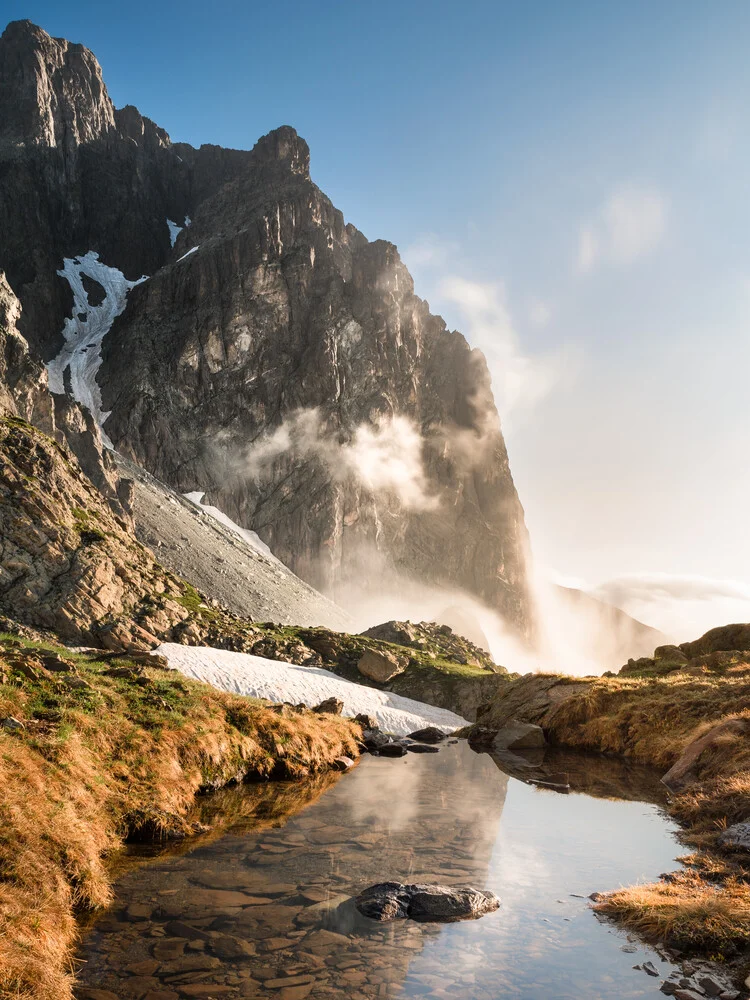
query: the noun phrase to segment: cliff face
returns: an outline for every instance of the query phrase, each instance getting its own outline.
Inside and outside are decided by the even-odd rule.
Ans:
[[[393,245],[367,242],[310,180],[308,145],[290,128],[281,128],[260,140],[251,152],[177,144],[133,108],[113,109],[95,59],[85,48],[51,38],[28,22],[16,22],[0,39],[0,76],[8,115],[0,115],[0,261],[24,309],[20,327],[35,352],[47,361],[59,352],[65,316],[83,337],[111,290],[82,273],[76,298],[58,270],[76,278],[76,258],[95,250],[101,263],[124,273],[127,304],[104,338],[101,369],[79,354],[79,370],[100,385],[106,432],[117,448],[178,490],[199,490],[237,522],[256,531],[297,574],[345,602],[352,584],[382,586],[391,567],[421,584],[465,591],[499,610],[521,628],[528,626],[523,513],[512,480],[484,359],[415,296],[412,280]],[[60,375],[67,390],[76,392],[71,368]],[[40,205],[33,215],[20,209],[31,198]],[[150,279],[130,288],[143,273]]]

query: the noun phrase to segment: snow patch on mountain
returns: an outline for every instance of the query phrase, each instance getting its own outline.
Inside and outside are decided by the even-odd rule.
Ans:
[[[62,331],[65,343],[57,356],[47,364],[49,387],[52,392],[64,394],[66,390],[66,372],[69,378],[69,391],[73,398],[89,408],[101,429],[110,413],[102,410],[101,392],[96,381],[96,375],[102,363],[101,345],[115,318],[124,311],[129,290],[148,279],[146,275],[135,281],[129,281],[119,269],[102,264],[96,251],[90,251],[84,255],[72,258],[64,258],[63,268],[56,273],[67,280],[71,288],[74,300],[72,315],[66,320]],[[84,275],[98,282],[104,290],[104,299],[99,305],[91,305],[83,281]],[[102,428],[102,439],[108,448],[113,446]]]
[[[255,532],[241,527],[218,508],[214,506],[203,504],[204,492],[192,492],[183,494],[185,498],[249,544],[254,548],[273,560],[279,562],[273,554],[271,550],[260,538]]]
[[[177,263],[181,261],[198,250],[200,245],[196,245],[190,249],[177,260]]]
[[[384,731],[403,736],[429,724],[449,733],[470,723],[452,712],[411,699],[351,682],[321,668],[299,666],[252,655],[205,647],[193,647],[165,642],[154,651],[166,657],[171,666],[187,677],[208,683],[224,691],[266,699],[276,702],[303,703],[311,708],[328,698],[335,697],[344,702],[343,715],[352,717],[360,713],[372,714]]]
[[[180,233],[185,228],[189,227],[191,223],[190,217],[186,215],[182,226],[167,217],[166,222],[169,230],[171,247],[172,245],[173,248]]]
[[[177,237],[184,227],[179,225],[170,219],[167,219],[166,222],[169,230],[171,247],[174,247]]]

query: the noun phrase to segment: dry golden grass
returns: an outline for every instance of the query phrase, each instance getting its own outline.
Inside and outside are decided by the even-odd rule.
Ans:
[[[666,769],[672,766],[688,744],[712,726],[731,716],[750,717],[750,665],[744,664],[742,669],[726,674],[717,674],[707,670],[703,673],[678,673],[660,677],[604,677],[594,679],[587,692],[561,702],[550,711],[544,723],[558,741],[567,745],[608,752],[624,753],[636,760]],[[717,772],[741,753],[739,744],[728,749],[717,764]],[[745,757],[750,764],[750,750]]]
[[[78,655],[78,671],[91,687],[69,688],[59,675],[33,682],[9,671],[9,683],[0,684],[0,717],[13,716],[26,722],[22,733],[0,730],[0,935],[0,995],[17,1000],[70,1000],[72,987],[71,952],[76,936],[75,912],[106,905],[112,896],[106,859],[128,834],[138,830],[177,835],[190,832],[195,793],[249,776],[298,778],[326,769],[338,755],[356,756],[355,726],[337,716],[320,716],[310,712],[284,717],[251,699],[224,694],[160,670],[145,670],[149,681],[144,687],[130,679],[105,676],[107,667],[128,663]]]
[[[692,659],[685,669],[662,675],[623,675],[591,679],[589,689],[550,708],[542,723],[556,742],[569,746],[626,755],[665,772],[679,761],[690,763],[688,779],[675,791],[668,810],[685,826],[684,838],[702,851],[691,859],[691,867],[654,884],[628,887],[610,894],[595,907],[651,940],[666,941],[681,949],[725,958],[750,945],[750,872],[739,856],[729,859],[716,852],[716,837],[723,827],[750,818],[750,724],[750,666],[747,655],[710,655]],[[723,727],[693,761],[688,747],[719,726]]]
[[[671,875],[669,881],[626,888],[610,894],[594,908],[615,918],[621,923],[652,942],[664,942],[681,950],[693,952],[698,951],[715,959],[728,959],[750,944],[750,895],[747,884],[733,877],[714,885],[703,873],[688,870]]]

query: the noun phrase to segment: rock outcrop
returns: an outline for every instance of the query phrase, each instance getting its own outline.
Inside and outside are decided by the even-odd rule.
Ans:
[[[130,282],[151,275],[128,293],[127,307],[105,338],[99,376],[108,435],[118,448],[178,491],[200,490],[236,522],[259,533],[283,562],[308,582],[342,600],[393,572],[430,587],[469,594],[499,611],[522,631],[531,627],[526,575],[526,531],[492,397],[486,362],[420,300],[393,244],[367,242],[310,180],[308,145],[287,126],[262,138],[251,152],[172,144],[167,134],[132,107],[114,110],[94,56],[82,46],[52,38],[29,22],[13,22],[0,39],[0,264],[24,308],[19,327],[35,357],[48,362],[61,349],[63,321],[72,314],[71,286],[57,274],[63,263],[91,251]],[[84,283],[91,307],[103,290],[87,279]]]
[[[494,663],[489,653],[460,634],[449,626],[428,622],[413,623],[408,621],[391,621],[372,627],[361,633],[363,636],[416,649],[436,658],[447,657],[455,662],[484,668],[494,673],[508,673],[504,668]]]
[[[51,630],[64,640],[111,649],[150,649],[161,636],[175,635],[174,628],[190,616],[181,600],[185,590],[183,583],[167,573],[135,539],[82,472],[71,452],[16,417],[0,417],[0,612],[33,627]]]

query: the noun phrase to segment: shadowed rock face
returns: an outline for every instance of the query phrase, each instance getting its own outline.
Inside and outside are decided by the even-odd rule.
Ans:
[[[109,435],[117,447],[177,490],[207,490],[209,501],[260,535],[299,576],[343,601],[351,587],[381,580],[389,567],[422,583],[466,591],[499,610],[523,630],[529,625],[523,512],[513,484],[484,359],[415,296],[411,277],[391,243],[366,241],[310,180],[308,145],[285,126],[262,138],[251,152],[172,145],[166,133],[131,107],[114,110],[94,56],[81,46],[54,39],[28,22],[14,22],[0,39],[0,82],[9,114],[0,116],[0,263],[24,308],[20,330],[44,361],[59,350],[63,320],[72,307],[69,287],[56,273],[65,258],[92,250],[132,281],[147,273],[151,279],[130,292],[127,308],[106,337],[99,374]],[[391,478],[379,489],[361,452],[362,428],[371,443],[389,435],[388,465],[403,455],[407,486]],[[251,446],[291,427],[307,431],[258,467]],[[167,217],[181,224],[187,214],[194,220],[171,248]],[[32,216],[21,208],[32,201],[40,206]]]

